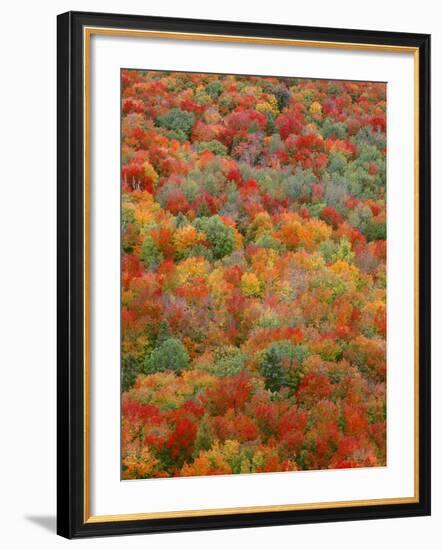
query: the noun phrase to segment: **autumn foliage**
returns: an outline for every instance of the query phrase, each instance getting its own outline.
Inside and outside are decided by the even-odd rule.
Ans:
[[[378,83],[123,70],[122,77],[122,470],[124,479],[384,466],[386,457],[386,86]]]

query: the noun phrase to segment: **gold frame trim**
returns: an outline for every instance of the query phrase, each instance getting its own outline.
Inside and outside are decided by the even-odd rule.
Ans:
[[[381,505],[408,504],[419,502],[419,310],[419,126],[419,49],[415,47],[372,44],[252,37],[228,35],[138,30],[98,27],[83,27],[84,135],[84,270],[84,424],[83,428],[84,440],[84,523],[103,523],[108,522],[209,516],[235,514],[308,510]],[[219,42],[332,49],[355,50],[400,53],[412,53],[414,64],[414,251],[414,442],[414,495],[410,497],[311,503],[226,508],[214,509],[122,514],[97,516],[91,514],[90,431],[90,229],[90,79],[90,46],[91,38],[93,34],[100,35]]]

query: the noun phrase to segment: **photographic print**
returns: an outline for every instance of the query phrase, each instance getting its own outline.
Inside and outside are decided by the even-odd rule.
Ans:
[[[132,479],[373,467],[386,466],[386,83],[123,69],[121,73],[121,392],[121,479]]]
[[[423,516],[431,514],[431,380],[430,35],[423,34],[66,11],[57,18],[57,533],[69,538]]]

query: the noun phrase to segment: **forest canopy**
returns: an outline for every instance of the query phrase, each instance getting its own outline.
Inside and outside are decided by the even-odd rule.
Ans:
[[[122,476],[126,479],[381,466],[386,465],[386,87],[385,83],[122,70],[122,174]]]

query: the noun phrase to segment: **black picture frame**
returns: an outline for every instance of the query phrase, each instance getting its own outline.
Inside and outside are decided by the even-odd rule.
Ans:
[[[58,178],[57,267],[58,276],[57,297],[58,328],[57,333],[57,393],[57,456],[57,533],[67,538],[263,526],[430,515],[430,226],[430,35],[417,34],[232,22],[76,12],[69,12],[58,16],[57,62]],[[359,506],[187,517],[89,522],[85,518],[84,408],[85,400],[84,371],[84,171],[84,102],[83,98],[84,52],[83,29],[88,26],[186,33],[195,33],[358,44],[385,45],[415,48],[419,59],[419,127],[418,131],[419,151],[419,264],[418,310],[419,348],[419,466],[418,473],[419,499],[412,503]]]

